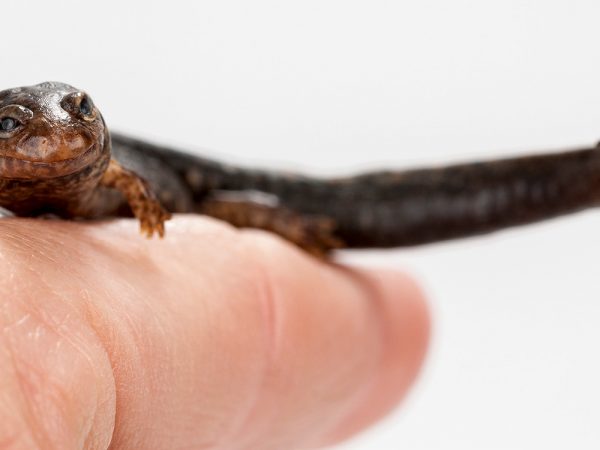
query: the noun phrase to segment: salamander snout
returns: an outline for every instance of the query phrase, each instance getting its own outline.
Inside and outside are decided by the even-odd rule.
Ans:
[[[0,178],[29,178],[52,177],[66,175],[82,169],[98,160],[103,153],[110,151],[107,145],[105,149],[106,131],[102,117],[88,94],[66,84],[50,82],[28,87],[15,88],[0,92]]]

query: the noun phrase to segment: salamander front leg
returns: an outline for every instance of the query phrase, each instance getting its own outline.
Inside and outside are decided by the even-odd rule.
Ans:
[[[122,167],[118,162],[112,159],[101,181],[102,186],[115,189],[123,194],[134,215],[140,222],[141,232],[150,238],[156,231],[162,238],[164,235],[164,222],[171,218],[171,214],[165,210],[158,200],[146,181],[133,172]]]
[[[239,228],[256,228],[266,230],[275,233],[312,254],[319,257],[324,257],[330,250],[343,247],[343,242],[334,235],[335,223],[329,217],[314,215],[302,215],[290,210],[278,207],[273,207],[249,201],[234,201],[208,198],[204,200],[199,207],[199,213],[223,220]]]

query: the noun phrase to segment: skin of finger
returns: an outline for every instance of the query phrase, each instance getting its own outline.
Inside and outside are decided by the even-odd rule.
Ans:
[[[400,405],[419,375],[427,353],[431,328],[430,315],[422,289],[407,275],[387,270],[372,270],[368,271],[353,269],[349,269],[357,279],[363,280],[366,289],[371,290],[370,298],[375,302],[381,318],[385,344],[379,370],[365,396],[325,438],[323,443],[329,445],[342,441],[369,427]]]
[[[79,448],[102,449],[108,446],[114,424],[115,396],[113,373],[109,359],[97,335],[83,319],[85,306],[66,302],[65,292],[55,282],[69,277],[69,265],[62,260],[80,261],[81,255],[78,249],[62,245],[68,238],[66,232],[43,228],[43,221],[35,224],[11,219],[0,220],[0,395],[0,449],[71,449]],[[85,291],[81,289],[79,297],[85,303]],[[80,285],[77,279],[72,286]]]
[[[10,257],[16,246],[22,259],[10,267],[27,288],[9,292],[16,309],[4,309],[4,323],[32,326],[33,331],[25,329],[10,336],[12,353],[22,354],[26,363],[39,364],[38,353],[59,358],[60,365],[50,358],[38,367],[38,393],[53,385],[60,395],[44,400],[22,388],[5,390],[20,393],[23,410],[18,416],[31,440],[46,443],[51,439],[68,444],[54,448],[75,448],[82,441],[90,448],[101,448],[112,433],[112,448],[307,448],[348,418],[348,411],[365,402],[385,358],[380,313],[356,278],[312,259],[265,235],[242,234],[208,220],[177,219],[164,241],[149,241],[135,237],[129,220],[106,226],[54,223],[19,221],[0,223]],[[54,407],[61,420],[46,419],[41,406]],[[30,325],[31,309],[44,319]],[[43,283],[30,282],[33,274],[42,275]],[[72,354],[65,352],[61,339],[71,344]],[[31,288],[37,295],[18,297]],[[46,348],[58,348],[61,352],[48,352]]]

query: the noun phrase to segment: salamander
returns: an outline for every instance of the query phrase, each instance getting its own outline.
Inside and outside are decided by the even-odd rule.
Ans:
[[[200,213],[226,221],[237,227],[261,228],[275,233],[314,254],[323,255],[335,248],[385,248],[416,245],[491,232],[508,227],[535,222],[597,206],[600,201],[600,150],[598,146],[561,152],[549,152],[514,158],[474,162],[419,169],[374,172],[328,179],[295,174],[238,167],[115,133],[110,133],[102,115],[87,93],[64,83],[47,82],[32,86],[0,91],[0,206],[18,216],[56,216],[68,219],[92,219],[133,215],[139,220],[142,232],[148,236],[165,234],[164,223],[175,213]],[[266,194],[267,201],[256,201],[256,192]]]

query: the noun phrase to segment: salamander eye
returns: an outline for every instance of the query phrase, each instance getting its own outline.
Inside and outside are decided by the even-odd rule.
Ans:
[[[20,122],[17,120],[10,117],[5,117],[1,119],[0,120],[0,131],[6,132],[10,132],[13,131],[20,126]]]
[[[29,121],[33,116],[33,112],[29,109],[21,105],[13,104],[0,108],[0,139],[6,139],[11,138],[14,134],[19,132]]]

